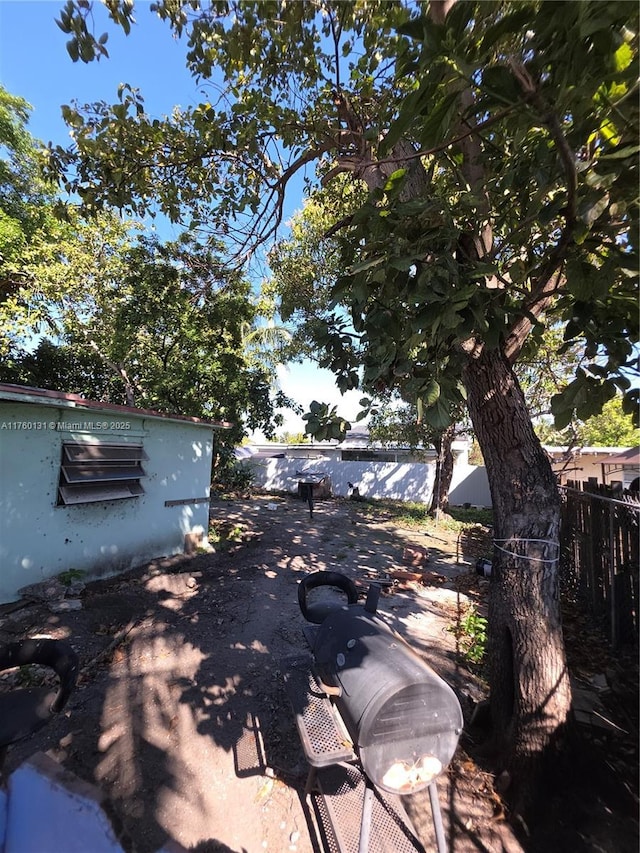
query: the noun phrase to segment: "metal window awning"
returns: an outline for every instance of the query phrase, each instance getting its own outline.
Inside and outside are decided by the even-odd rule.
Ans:
[[[116,464],[121,463],[129,464],[149,459],[141,445],[127,444],[92,444],[76,442],[64,442],[63,447],[63,464],[67,462],[72,464],[77,463],[101,464],[109,463]]]
[[[102,482],[128,480],[136,480],[146,475],[141,465],[137,463],[130,466],[108,466],[99,464],[93,465],[75,465],[63,464],[61,472],[65,482],[70,483]]]
[[[71,505],[109,500],[125,499],[139,496],[145,492],[139,482],[134,481],[130,483],[112,483],[76,486],[78,485],[60,486],[59,491],[62,501],[66,505]]]
[[[137,497],[145,492],[139,480],[146,475],[141,463],[148,458],[141,444],[96,444],[76,442],[64,442],[62,448],[62,457],[58,490],[59,504],[70,505]]]

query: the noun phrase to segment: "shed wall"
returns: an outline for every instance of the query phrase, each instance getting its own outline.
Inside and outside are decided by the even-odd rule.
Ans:
[[[90,578],[112,575],[154,558],[183,552],[186,533],[203,534],[206,542],[212,451],[212,431],[210,427],[130,415],[115,415],[0,400],[0,603],[16,600],[18,589],[72,568],[85,571]],[[142,443],[148,459],[143,464],[147,476],[142,481],[145,493],[135,498],[69,506],[56,506],[62,441]],[[204,502],[165,507],[165,501],[178,501],[206,497]]]

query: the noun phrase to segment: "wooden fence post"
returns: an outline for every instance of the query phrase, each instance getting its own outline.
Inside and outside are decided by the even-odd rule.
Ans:
[[[569,483],[561,488],[567,498],[563,518],[563,530],[564,554],[573,556],[571,571],[575,589],[594,615],[604,618],[610,642],[614,648],[623,643],[638,643],[638,629],[640,622],[639,562],[640,542],[638,535],[640,524],[640,504],[635,500],[626,500],[602,494],[605,489],[595,489],[588,484],[582,484],[583,489],[575,488],[581,484]]]

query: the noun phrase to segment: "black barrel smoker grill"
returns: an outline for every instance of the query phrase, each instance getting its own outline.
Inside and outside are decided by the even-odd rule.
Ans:
[[[0,780],[6,751],[10,745],[31,735],[44,726],[63,710],[75,686],[79,663],[76,653],[66,641],[43,638],[37,638],[10,643],[0,647],[0,672],[34,664],[52,670],[57,675],[58,685],[56,690],[49,686],[16,688],[0,694]]]
[[[306,698],[294,697],[289,689],[303,746],[311,767],[306,793],[317,783],[319,768],[342,762],[362,769],[364,787],[358,845],[346,843],[344,847],[361,853],[401,849],[422,850],[420,842],[407,838],[407,846],[398,848],[397,842],[379,840],[385,831],[376,832],[375,800],[382,793],[401,796],[428,789],[438,852],[445,853],[446,845],[435,780],[448,765],[456,748],[463,724],[462,712],[455,693],[419,656],[376,615],[380,586],[371,585],[365,606],[356,605],[357,591],[349,578],[334,572],[316,572],[306,577],[299,586],[299,601],[304,616],[315,625],[304,630],[312,650],[310,686]],[[337,755],[324,741],[329,723],[325,716],[330,713],[335,714],[337,730],[343,725],[348,737],[342,741],[351,754]],[[324,586],[338,588],[346,597],[346,605],[311,604],[311,593]]]

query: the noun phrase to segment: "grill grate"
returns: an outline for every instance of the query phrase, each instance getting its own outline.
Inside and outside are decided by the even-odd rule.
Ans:
[[[343,853],[338,845],[338,841],[334,827],[332,826],[331,817],[326,805],[325,799],[318,790],[314,790],[310,796],[309,801],[312,808],[313,822],[314,829],[321,847],[322,853]]]
[[[341,764],[319,770],[317,775],[318,791],[311,793],[318,820],[328,819],[330,826],[322,826],[328,836],[335,832],[336,846],[343,853],[358,853],[364,795],[366,787],[364,775],[357,766]],[[369,853],[425,853],[424,848],[418,839],[398,798],[375,789],[374,793],[371,832],[368,849]]]
[[[309,655],[285,658],[281,663],[287,693],[293,709],[299,734],[307,760],[313,767],[324,767],[340,761],[349,761],[355,759],[352,745],[345,728],[329,700],[318,684],[311,670],[312,659]]]

